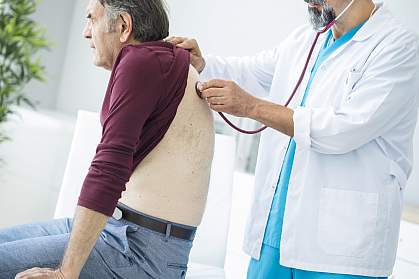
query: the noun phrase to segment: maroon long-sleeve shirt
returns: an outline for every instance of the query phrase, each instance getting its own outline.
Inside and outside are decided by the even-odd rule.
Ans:
[[[139,45],[129,45],[122,49],[114,65],[102,107],[100,119],[103,128],[101,140],[96,150],[96,154],[84,182],[79,198],[78,205],[111,216],[130,176],[136,167],[153,148],[160,142],[174,118],[185,91],[189,67],[189,53],[166,42],[147,42]]]

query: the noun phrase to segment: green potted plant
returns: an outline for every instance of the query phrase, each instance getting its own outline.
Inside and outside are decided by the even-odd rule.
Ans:
[[[25,96],[24,87],[32,80],[44,81],[44,68],[41,64],[38,54],[40,50],[48,48],[48,42],[45,37],[45,30],[40,27],[30,16],[36,11],[38,1],[34,0],[0,0],[0,144],[9,138],[1,131],[2,125],[7,119],[10,114],[14,113],[13,106],[18,106],[24,103],[35,109],[34,104]]]

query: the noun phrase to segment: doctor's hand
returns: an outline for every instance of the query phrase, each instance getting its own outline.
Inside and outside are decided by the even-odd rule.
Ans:
[[[201,92],[202,98],[206,100],[210,106],[210,108],[218,112],[222,112],[230,114],[235,116],[242,117],[249,117],[251,111],[257,103],[258,99],[257,99],[238,86],[235,82],[231,81],[221,80],[215,79],[203,83],[199,83],[197,87]]]
[[[15,276],[15,279],[68,279],[59,269],[41,268],[32,268],[20,273]]]
[[[177,37],[173,36],[173,37],[168,38],[164,41],[174,44],[178,47],[188,50],[190,53],[191,63],[194,68],[200,73],[202,72],[205,66],[205,61],[203,57],[200,49],[196,40],[183,37]]]

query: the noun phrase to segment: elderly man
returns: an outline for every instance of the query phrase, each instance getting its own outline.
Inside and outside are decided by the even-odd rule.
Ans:
[[[404,186],[412,170],[413,134],[416,122],[419,96],[418,71],[418,38],[400,24],[382,4],[367,0],[306,0],[313,28],[323,31],[314,50],[301,84],[288,108],[284,106],[298,81],[316,34],[309,26],[298,28],[276,48],[252,57],[237,58],[203,57],[196,41],[192,39],[174,37],[168,40],[190,50],[192,63],[201,74],[203,80],[213,79],[201,85],[202,95],[214,110],[257,120],[269,127],[262,135],[256,172],[254,200],[244,245],[245,250],[252,258],[248,270],[248,278],[303,279],[346,279],[386,277],[391,274],[395,260]]]
[[[20,226],[0,231],[0,278],[67,278],[184,278],[195,232],[202,218],[208,189],[210,168],[213,154],[214,132],[212,115],[207,104],[196,95],[195,89],[198,73],[190,64],[189,52],[161,40],[168,36],[168,19],[161,0],[91,0],[87,10],[87,23],[83,35],[89,42],[94,55],[94,64],[112,71],[101,112],[103,134],[81,192],[74,220],[66,219],[37,224]]]

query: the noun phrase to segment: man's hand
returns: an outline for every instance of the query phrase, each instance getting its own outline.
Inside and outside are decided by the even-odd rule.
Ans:
[[[27,270],[16,275],[15,279],[27,279],[31,278],[38,279],[77,279],[93,248],[99,236],[106,224],[108,217],[102,214],[81,206],[77,206],[71,234],[69,242],[67,246],[62,264],[59,269],[39,268],[38,267]]]
[[[67,279],[62,272],[58,269],[56,270],[48,268],[34,268],[27,270],[16,275],[14,279],[32,279],[30,278],[37,279]]]
[[[166,39],[166,41],[171,43],[181,48],[183,48],[189,51],[190,53],[191,63],[194,68],[200,73],[202,72],[205,66],[205,61],[203,57],[200,49],[196,40],[183,37],[171,37]]]
[[[250,117],[251,111],[257,103],[258,99],[257,99],[246,92],[235,83],[232,81],[219,80],[215,79],[198,85],[198,88],[201,92],[203,97],[208,103],[212,109],[218,112],[222,112],[230,114],[235,116],[242,117]]]

